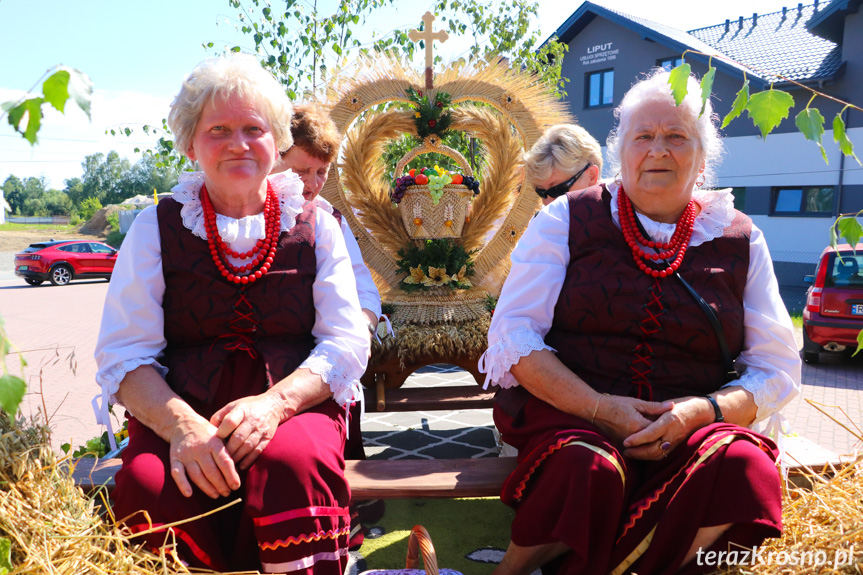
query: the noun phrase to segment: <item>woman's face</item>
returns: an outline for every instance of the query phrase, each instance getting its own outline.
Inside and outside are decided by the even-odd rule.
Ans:
[[[592,186],[597,183],[599,174],[599,168],[594,165],[590,165],[566,191],[570,191],[584,189]],[[540,182],[535,182],[535,187],[547,190],[567,181],[576,174],[562,171],[558,168],[555,168],[547,179]],[[548,196],[542,199],[543,205],[550,205],[556,198]],[[587,160],[585,160],[583,165],[587,165]]]
[[[278,158],[278,150],[268,121],[252,101],[236,97],[226,98],[217,97],[214,101],[207,103],[202,110],[187,154],[190,159],[198,162],[205,175],[208,187],[214,188],[217,193],[238,193],[256,186],[260,189]]]
[[[301,179],[304,185],[303,194],[304,198],[309,201],[314,199],[320,192],[328,177],[330,163],[311,155],[299,146],[293,145],[282,158],[278,171],[289,169],[296,173]]]
[[[656,219],[676,218],[674,213],[682,210],[690,199],[695,182],[704,165],[703,153],[694,123],[685,110],[667,101],[648,101],[633,110],[625,132],[621,138],[621,179],[626,192],[638,210]]]

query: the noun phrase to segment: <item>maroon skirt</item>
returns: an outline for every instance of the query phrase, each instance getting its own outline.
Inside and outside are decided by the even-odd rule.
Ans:
[[[503,440],[519,449],[519,464],[503,486],[501,499],[517,510],[512,526],[512,541],[524,547],[561,541],[572,550],[546,568],[560,574],[638,573],[644,575],[677,573],[700,527],[734,524],[711,549],[726,549],[729,544],[750,547],[781,533],[781,495],[779,477],[775,464],[777,451],[771,440],[743,427],[729,424],[713,424],[700,429],[661,461],[642,461],[622,457],[622,449],[586,420],[564,413],[523,391],[501,390],[493,415]],[[513,404],[506,397],[515,394],[527,395],[517,412],[506,408]],[[716,567],[699,567],[692,563],[686,566],[690,573],[709,572]]]

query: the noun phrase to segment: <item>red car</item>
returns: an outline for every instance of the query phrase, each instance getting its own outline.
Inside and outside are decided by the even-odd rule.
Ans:
[[[58,241],[52,240],[33,244],[15,256],[15,274],[31,285],[37,286],[48,280],[54,285],[65,285],[74,279],[101,278],[110,279],[117,257],[117,250],[102,242],[83,240],[66,240]]]
[[[861,242],[856,247],[856,251],[846,244],[825,248],[819,260],[815,275],[805,276],[804,281],[813,285],[807,290],[807,297],[803,312],[803,360],[808,363],[818,363],[820,353],[840,353],[848,349],[852,351],[857,349],[858,335],[863,328],[863,246]]]

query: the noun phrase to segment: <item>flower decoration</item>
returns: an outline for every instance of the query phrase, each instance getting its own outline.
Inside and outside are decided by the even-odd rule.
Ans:
[[[439,92],[431,99],[420,90],[416,90],[412,87],[408,87],[405,91],[406,97],[415,105],[414,118],[418,135],[422,140],[431,134],[441,135],[446,132],[452,120],[451,114],[448,109],[451,104],[451,96],[445,92]]]
[[[360,110],[363,106],[363,102],[361,98],[358,93],[352,93],[349,99],[348,106],[351,110],[356,111]]]
[[[514,225],[510,225],[505,231],[506,236],[508,237],[511,242],[515,243],[518,239],[519,231]]]
[[[420,266],[414,268],[410,268],[410,275],[403,280],[405,284],[423,284],[427,279],[422,267]]]
[[[454,240],[449,238],[427,240],[420,246],[413,244],[399,250],[397,264],[399,271],[409,274],[402,280],[401,287],[406,291],[423,290],[442,287],[453,289],[466,289],[473,286],[468,277],[473,274],[473,264],[471,260],[477,250],[468,252]]]
[[[423,285],[427,287],[436,287],[443,286],[451,282],[451,277],[446,274],[446,268],[437,268],[429,266],[429,274],[423,282]]]
[[[505,93],[500,96],[500,102],[503,107],[508,110],[512,108],[516,101],[516,99],[512,94]]]
[[[438,147],[441,143],[440,138],[436,135],[430,135],[425,138],[423,142],[426,146],[434,148]]]
[[[454,275],[451,278],[452,283],[458,284],[462,287],[472,287],[472,283],[467,278],[467,266],[462,266],[462,268]]]

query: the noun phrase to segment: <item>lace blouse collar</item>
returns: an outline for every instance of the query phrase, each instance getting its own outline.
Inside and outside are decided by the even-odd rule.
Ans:
[[[178,183],[172,190],[174,199],[182,204],[181,215],[183,226],[202,239],[207,239],[204,220],[204,215],[199,193],[204,181],[204,172],[185,172],[180,174]],[[280,204],[281,214],[281,231],[288,231],[295,225],[297,215],[301,213],[305,202],[302,194],[303,188],[302,180],[294,173],[289,171],[270,175],[268,179],[276,192]],[[265,233],[265,225],[263,213],[237,219],[218,214],[216,222],[223,239],[230,243],[240,238],[261,238]]]
[[[701,209],[695,220],[690,245],[695,246],[708,242],[723,235],[723,230],[731,224],[735,216],[732,193],[729,189],[705,190],[697,189],[693,191],[692,197]],[[637,214],[647,233],[656,241],[669,241],[677,225],[656,222],[641,214]],[[611,195],[611,209],[613,221],[620,228],[617,204],[617,196],[620,185],[615,182],[609,182],[606,186]]]

